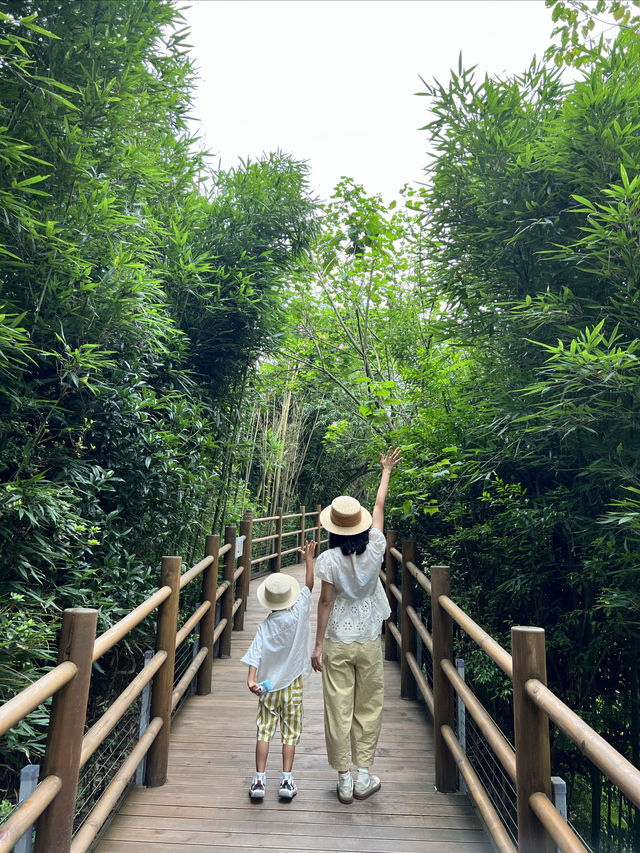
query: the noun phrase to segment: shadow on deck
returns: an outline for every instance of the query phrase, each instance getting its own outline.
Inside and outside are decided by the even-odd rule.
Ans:
[[[224,850],[242,853],[258,849],[296,853],[360,853],[490,853],[494,849],[466,794],[439,794],[434,787],[433,731],[422,705],[400,699],[400,665],[385,661],[385,697],[383,723],[374,770],[382,779],[382,790],[369,799],[342,806],[335,795],[335,772],[328,766],[324,743],[321,677],[313,672],[304,685],[304,728],[293,769],[299,793],[292,802],[279,802],[277,792],[281,766],[279,734],[272,743],[267,772],[267,795],[264,801],[252,803],[247,794],[254,767],[256,701],[246,689],[246,667],[239,662],[265,613],[257,602],[252,582],[243,632],[233,633],[232,658],[214,661],[212,694],[191,697],[173,721],[167,785],[156,788],[134,788],[94,849],[99,853],[126,853],[153,849],[155,853],[213,853]],[[303,583],[303,566],[285,570]]]

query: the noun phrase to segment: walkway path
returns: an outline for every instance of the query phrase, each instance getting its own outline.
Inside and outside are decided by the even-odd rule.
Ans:
[[[154,789],[134,788],[95,850],[99,853],[219,853],[246,853],[257,850],[302,853],[490,853],[493,849],[465,794],[441,794],[434,790],[432,726],[421,704],[400,700],[400,671],[397,663],[385,662],[385,706],[375,770],[382,780],[382,790],[367,800],[342,806],[335,795],[335,774],[327,763],[324,746],[321,677],[313,673],[306,682],[304,730],[293,767],[299,794],[292,802],[279,802],[276,789],[280,776],[279,739],[272,743],[267,775],[267,796],[263,802],[251,803],[247,791],[252,774],[255,743],[255,701],[246,688],[246,667],[239,662],[264,614],[255,597],[256,582],[252,582],[244,632],[232,634],[232,658],[214,661],[213,692],[207,697],[192,696],[173,721],[167,785]],[[303,581],[302,566],[286,570]]]

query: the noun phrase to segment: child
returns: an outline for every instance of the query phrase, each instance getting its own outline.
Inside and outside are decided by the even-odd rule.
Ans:
[[[248,793],[252,799],[264,799],[266,784],[266,765],[270,742],[279,721],[282,741],[283,771],[279,791],[280,798],[291,800],[297,793],[292,771],[296,745],[299,741],[302,728],[302,681],[311,671],[311,635],[310,628],[311,596],[314,580],[313,559],[316,543],[312,540],[299,550],[305,559],[305,585],[301,592],[297,580],[285,574],[275,573],[262,582],[257,591],[258,601],[271,612],[261,624],[249,649],[241,660],[249,666],[247,684],[250,691],[259,696],[257,719],[256,772]],[[271,681],[271,688],[264,694],[257,681]]]

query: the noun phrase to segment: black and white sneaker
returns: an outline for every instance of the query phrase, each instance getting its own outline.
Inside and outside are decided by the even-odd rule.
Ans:
[[[286,799],[291,800],[297,793],[297,788],[293,779],[293,777],[290,779],[282,779],[279,790],[279,797],[282,799]]]
[[[264,799],[266,791],[265,783],[256,775],[253,780],[250,787],[249,792],[249,796],[253,799],[257,800],[260,799]]]

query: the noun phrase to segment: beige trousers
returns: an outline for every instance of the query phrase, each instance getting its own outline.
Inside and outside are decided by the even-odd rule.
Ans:
[[[329,764],[338,771],[349,770],[351,759],[356,766],[367,767],[372,766],[381,728],[384,685],[381,641],[377,639],[363,644],[355,642],[349,644],[324,640],[323,669],[322,675],[323,685],[325,737]]]

